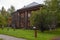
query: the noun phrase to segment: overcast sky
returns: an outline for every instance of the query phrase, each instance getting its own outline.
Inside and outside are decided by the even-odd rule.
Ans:
[[[7,11],[8,7],[9,9],[12,4],[16,9],[16,10],[21,8],[25,5],[27,5],[33,2],[36,2],[41,4],[45,1],[43,0],[0,0],[0,10],[3,5]]]

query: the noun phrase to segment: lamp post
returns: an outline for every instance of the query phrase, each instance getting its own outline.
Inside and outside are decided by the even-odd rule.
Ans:
[[[37,38],[37,28],[35,27],[33,27],[34,31],[34,37]]]

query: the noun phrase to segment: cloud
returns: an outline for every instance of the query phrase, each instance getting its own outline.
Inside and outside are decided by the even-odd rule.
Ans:
[[[3,5],[6,9],[10,8],[11,4],[12,5],[16,8],[16,10],[21,8],[25,5],[27,5],[33,2],[36,2],[41,4],[41,2],[42,4],[44,0],[0,0],[0,9]]]
[[[1,4],[0,2],[0,6],[1,8]]]

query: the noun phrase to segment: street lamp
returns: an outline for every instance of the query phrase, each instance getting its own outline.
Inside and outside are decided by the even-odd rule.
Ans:
[[[34,35],[36,39],[37,37],[37,28],[35,27],[33,27],[34,31]]]

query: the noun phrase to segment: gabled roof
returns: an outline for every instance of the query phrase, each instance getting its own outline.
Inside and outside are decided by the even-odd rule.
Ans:
[[[37,4],[39,3],[34,2],[28,5],[23,7],[23,8],[27,8],[32,7],[40,4]]]
[[[39,4],[35,2],[31,3],[30,4],[25,6],[22,8],[16,11],[28,10],[36,9],[38,7],[44,6],[41,4]]]

